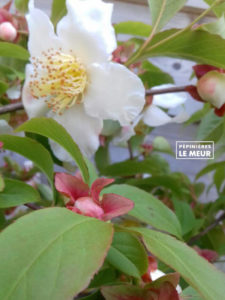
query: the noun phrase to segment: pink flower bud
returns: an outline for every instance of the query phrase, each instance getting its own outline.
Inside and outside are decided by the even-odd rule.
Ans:
[[[198,81],[197,88],[198,92],[202,99],[212,104],[214,107],[219,108],[225,103],[225,74],[220,73],[216,71],[210,71],[205,75]]]
[[[17,35],[17,31],[13,25],[9,22],[4,22],[0,24],[0,37],[2,40],[11,42],[14,41]]]

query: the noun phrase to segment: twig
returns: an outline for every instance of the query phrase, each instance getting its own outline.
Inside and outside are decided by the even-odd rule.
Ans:
[[[19,103],[11,104],[0,107],[0,115],[10,112],[12,112],[24,109],[23,105],[20,101]]]
[[[177,86],[173,87],[160,89],[151,89],[146,91],[146,95],[157,95],[161,94],[172,93],[184,92],[188,91],[186,90],[188,86],[184,86],[176,87]]]
[[[195,236],[190,239],[188,243],[190,245],[194,243],[194,242],[198,240],[209,232],[217,226],[221,221],[225,220],[225,211],[222,215],[206,228],[201,232]]]
[[[42,209],[42,207],[32,203],[28,203],[23,205],[31,209],[32,210],[37,210]]]
[[[151,89],[146,91],[146,95],[156,95],[170,93],[186,92],[188,90],[186,90],[188,86],[182,86],[178,87],[173,87],[161,89]],[[0,107],[0,115],[7,113],[16,111],[24,109],[24,107],[22,103],[20,101],[19,103],[11,104]]]

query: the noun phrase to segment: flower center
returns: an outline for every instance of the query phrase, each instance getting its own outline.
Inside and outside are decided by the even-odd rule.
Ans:
[[[83,95],[87,82],[87,75],[85,67],[78,58],[69,54],[65,54],[51,49],[46,52],[42,52],[43,57],[33,58],[31,60],[34,70],[33,76],[31,74],[30,88],[32,96],[36,99],[41,97],[46,98],[46,102],[49,107],[54,112],[61,114],[67,109],[77,103],[78,104],[82,102]]]

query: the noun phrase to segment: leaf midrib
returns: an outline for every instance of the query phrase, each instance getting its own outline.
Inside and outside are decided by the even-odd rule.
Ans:
[[[47,246],[42,249],[38,254],[24,270],[9,292],[7,296],[3,299],[6,300],[8,300],[17,287],[21,280],[26,274],[33,265],[44,252],[54,244],[58,239],[69,231],[73,229],[78,225],[80,225],[83,223],[88,222],[92,222],[96,220],[92,220],[88,219],[89,220],[82,220],[81,222],[74,224],[68,228],[67,228],[53,239],[47,244]]]
[[[138,278],[140,277],[140,273],[139,271],[133,262],[128,258],[119,250],[115,247],[116,246],[111,245],[111,248],[118,254],[123,257],[123,259],[129,263],[129,265],[130,263],[135,270],[136,268],[136,272],[139,274]]]

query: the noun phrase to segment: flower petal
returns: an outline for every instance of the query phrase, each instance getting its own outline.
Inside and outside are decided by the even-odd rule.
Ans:
[[[99,0],[67,0],[67,6],[68,14],[58,23],[57,30],[57,34],[62,42],[64,51],[72,50],[72,52],[82,60],[84,64],[89,64],[93,62],[98,62],[107,61],[110,57],[111,53],[115,50],[117,45],[113,26],[111,24],[111,20],[113,5]]]
[[[85,112],[82,105],[75,105],[67,110],[61,115],[56,114],[52,112],[50,112],[49,116],[53,117],[57,122],[64,126],[64,127],[78,145],[80,149],[84,155],[89,156],[93,155],[99,146],[99,135],[102,129],[103,125],[102,121],[92,117],[88,116]],[[67,161],[72,161],[72,159],[62,147],[55,143],[51,142],[52,148],[55,154],[60,160]]]
[[[83,198],[79,198],[75,203],[75,207],[79,210],[81,214],[86,216],[93,217],[98,219],[102,219],[104,214],[104,213],[103,209],[92,200],[92,198],[88,197],[81,197]]]
[[[150,105],[147,109],[144,115],[143,120],[146,125],[153,127],[161,126],[170,123],[182,123],[188,120],[189,116],[183,109],[179,114],[174,117],[171,117],[161,109],[158,107],[154,105]]]
[[[185,103],[187,99],[187,93],[183,92],[179,92],[181,93],[171,93],[159,95],[154,96],[153,100],[153,104],[167,109],[174,108],[180,105]],[[153,88],[155,89],[155,90],[163,88],[167,88],[174,87],[174,85],[168,84],[164,84],[166,85],[161,85]]]
[[[171,122],[171,119],[163,110],[152,104],[152,105],[149,106],[145,112],[144,117],[143,115],[143,120],[146,125],[153,127],[164,125]]]
[[[120,134],[118,134],[114,137],[112,141],[114,145],[119,146],[123,146],[131,137],[135,135],[134,127],[132,125],[128,126],[130,125],[122,127],[119,133]]]
[[[31,94],[29,86],[30,79],[33,72],[33,68],[31,64],[28,64],[26,67],[26,78],[22,93],[22,101],[25,109],[29,117],[29,118],[36,117],[44,115],[49,110],[43,98],[36,99],[35,100]]]
[[[103,197],[101,206],[104,211],[104,220],[111,220],[111,219],[125,214],[129,212],[134,207],[134,203],[131,200],[116,194],[111,194],[113,193],[109,194],[104,194]]]
[[[107,63],[103,64],[92,64],[89,69],[90,83],[84,98],[84,104],[86,112],[96,118],[118,120],[122,126],[128,125],[136,118],[143,108],[145,101],[145,89],[140,79],[132,72],[122,65],[115,63]]]
[[[94,181],[91,187],[91,195],[93,200],[97,203],[99,203],[99,196],[102,189],[106,186],[114,182],[114,179],[102,178],[98,178],[98,179]]]
[[[55,186],[58,192],[59,192],[68,197],[73,201],[74,201],[81,197],[88,196],[89,194],[89,186],[86,184],[80,179],[75,176],[65,173],[56,173],[55,178]]]
[[[28,48],[31,55],[32,56],[42,56],[41,52],[47,50],[51,48],[59,48],[61,44],[59,40],[56,36],[54,32],[54,28],[48,16],[42,11],[38,9],[34,8],[31,1],[30,5],[29,6],[29,13],[26,18],[28,23],[29,35]]]

